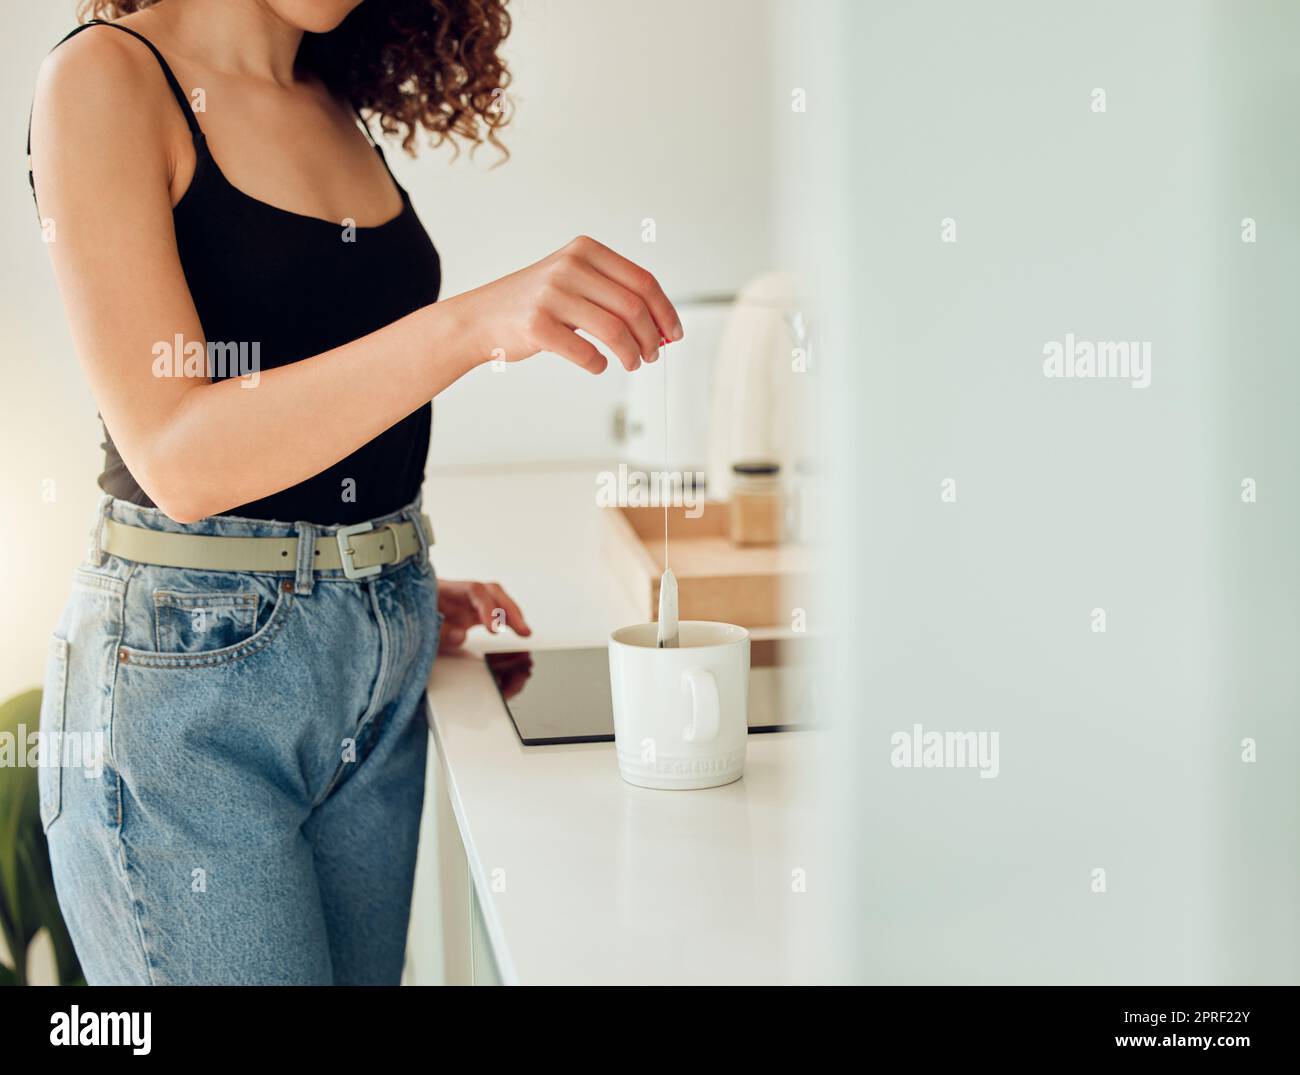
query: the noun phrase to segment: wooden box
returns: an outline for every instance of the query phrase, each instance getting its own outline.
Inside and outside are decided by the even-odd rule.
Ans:
[[[802,546],[741,547],[729,540],[729,504],[706,501],[698,518],[689,518],[684,507],[669,508],[669,561],[679,586],[679,619],[727,621],[744,627],[801,627],[795,624],[796,609],[807,610],[814,599],[812,551]],[[660,580],[664,567],[664,513],[662,507],[618,507],[602,509],[606,520],[606,555],[614,572],[623,582],[647,622],[657,620]]]

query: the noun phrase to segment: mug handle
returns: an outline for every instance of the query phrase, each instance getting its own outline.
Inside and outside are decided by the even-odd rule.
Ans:
[[[681,679],[682,691],[690,693],[692,704],[692,720],[682,731],[682,737],[686,742],[708,743],[716,738],[719,727],[719,698],[716,680],[709,670],[697,667],[684,670]]]

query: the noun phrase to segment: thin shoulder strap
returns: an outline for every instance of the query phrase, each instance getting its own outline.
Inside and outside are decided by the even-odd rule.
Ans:
[[[352,107],[352,113],[356,118],[356,124],[361,130],[370,146],[380,157],[380,163],[402,197],[406,200],[407,192],[389,166],[389,160],[383,151],[383,147],[375,136],[370,133],[370,124],[354,103]]]
[[[126,33],[142,42],[155,57],[184,116],[192,136],[196,140],[202,137],[202,132],[189,101],[170,67],[154,44],[144,36],[136,31],[125,26],[101,20],[91,20],[74,28],[53,47],[57,48],[68,40],[92,26],[106,26]],[[29,113],[29,123],[27,135],[27,151],[29,180],[35,200],[34,177],[31,166],[31,118]]]
[[[387,162],[383,148],[379,141],[373,136],[368,122],[357,106],[351,105],[357,124],[361,129],[371,146],[378,154],[389,176],[400,191],[402,189]]]
[[[349,106],[353,109],[356,122],[361,129],[371,146],[375,148],[378,144],[372,133],[368,122],[362,114],[360,108],[353,104]]]

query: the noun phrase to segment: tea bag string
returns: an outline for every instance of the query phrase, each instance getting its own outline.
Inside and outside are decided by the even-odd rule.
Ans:
[[[667,359],[667,346],[661,346],[660,360],[663,364],[663,432],[664,470],[661,488],[664,499],[663,507],[664,529],[664,571],[669,569],[669,502],[670,496],[668,488],[670,481],[668,428],[669,418],[669,395]]]

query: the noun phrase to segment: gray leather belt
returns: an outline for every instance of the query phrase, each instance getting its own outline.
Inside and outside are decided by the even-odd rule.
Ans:
[[[103,551],[130,561],[161,566],[205,570],[295,574],[297,561],[298,538],[245,537],[180,534],[135,527],[105,518],[101,539]],[[421,553],[421,539],[412,521],[403,521],[376,528],[371,522],[342,527],[315,540],[314,570],[342,570],[348,579],[366,578],[379,573],[384,566],[397,564]],[[419,516],[428,545],[433,545],[433,530],[427,516]]]

